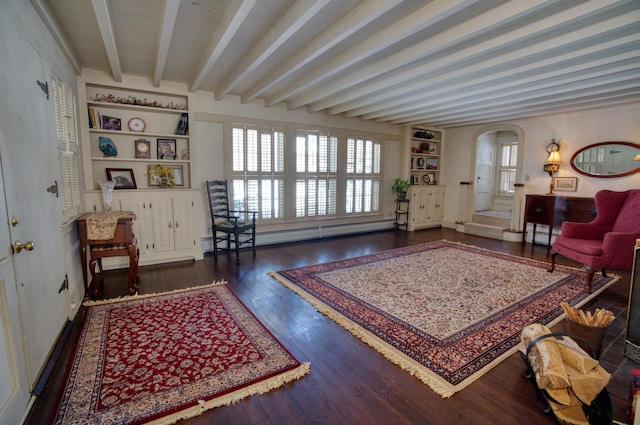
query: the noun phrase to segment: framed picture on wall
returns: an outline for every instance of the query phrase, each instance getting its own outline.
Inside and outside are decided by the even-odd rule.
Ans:
[[[557,191],[561,191],[574,192],[577,190],[577,177],[555,177],[553,181],[554,185],[554,189]]]

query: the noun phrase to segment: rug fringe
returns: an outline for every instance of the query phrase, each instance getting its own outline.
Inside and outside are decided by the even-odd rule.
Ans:
[[[245,398],[250,396],[263,394],[280,387],[288,383],[299,379],[310,373],[311,364],[308,361],[295,368],[266,380],[254,384],[209,401],[199,400],[198,405],[164,417],[148,423],[154,425],[171,425],[181,420],[192,418],[202,414],[206,411],[218,407],[234,404]]]
[[[165,295],[172,294],[211,287],[228,284],[228,282],[224,280],[218,280],[206,285],[183,288],[165,292],[145,294],[140,294],[136,292],[136,294],[123,296],[110,299],[96,300],[88,300],[83,302],[83,306],[94,306],[107,304],[133,300],[151,297],[161,295]]]

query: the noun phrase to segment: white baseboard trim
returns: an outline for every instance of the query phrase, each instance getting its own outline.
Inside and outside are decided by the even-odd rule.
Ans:
[[[363,233],[393,229],[393,220],[379,220],[360,223],[351,223],[328,225],[321,225],[298,228],[274,230],[256,230],[256,246],[259,246],[324,238],[352,234]],[[201,236],[201,244],[203,252],[213,252],[213,243],[212,234]],[[222,244],[226,247],[226,242]]]

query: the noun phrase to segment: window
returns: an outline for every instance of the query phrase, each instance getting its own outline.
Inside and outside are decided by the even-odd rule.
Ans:
[[[346,214],[365,214],[378,212],[380,208],[381,156],[381,144],[370,140],[355,138],[347,138],[347,145],[346,180],[345,195],[345,210]]]
[[[285,149],[285,131],[279,128],[245,124],[231,124],[231,185],[234,209],[248,209],[258,211],[260,221],[276,223],[380,214],[380,203],[382,144],[373,140],[361,137],[342,138],[337,135],[315,130],[296,130],[295,137]]]
[[[284,219],[284,185],[285,177],[284,173],[285,135],[283,130],[266,127],[256,127],[234,124],[231,129],[232,135],[232,179],[233,208],[237,210],[252,210],[260,212],[257,217],[261,220],[277,221]]]
[[[498,194],[503,195],[513,195],[515,191],[514,185],[516,176],[517,156],[517,150],[518,146],[517,143],[501,144],[501,151],[499,171],[499,183]]]
[[[54,113],[55,131],[60,149],[59,162],[61,181],[59,187],[61,193],[63,205],[63,214],[66,219],[80,213],[80,189],[78,165],[78,160],[76,152],[77,146],[76,119],[75,100],[71,88],[53,76],[51,83],[51,88]]]
[[[336,207],[338,158],[338,137],[315,132],[299,131],[296,137],[296,186],[295,190],[296,196],[295,206],[297,218],[303,218],[326,217],[335,216],[337,211]]]

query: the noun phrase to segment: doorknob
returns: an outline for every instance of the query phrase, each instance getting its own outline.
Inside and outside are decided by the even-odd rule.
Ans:
[[[32,241],[28,241],[23,244],[18,240],[16,240],[13,246],[13,248],[15,253],[19,253],[24,249],[28,251],[32,251],[34,248],[34,244]]]

